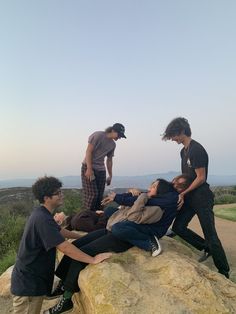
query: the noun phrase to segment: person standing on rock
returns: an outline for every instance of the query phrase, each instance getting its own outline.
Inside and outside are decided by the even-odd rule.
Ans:
[[[45,296],[51,293],[53,283],[56,253],[56,248],[66,255],[75,260],[87,263],[96,264],[111,256],[111,253],[99,254],[93,257],[86,254],[67,241],[65,241],[65,237],[78,239],[78,234],[61,228],[56,222],[53,217],[53,213],[55,209],[62,205],[63,201],[63,194],[61,190],[62,183],[57,178],[45,176],[37,180],[32,187],[33,193],[36,199],[40,202],[40,206],[34,209],[27,222],[24,230],[11,279],[11,292],[13,295],[13,303],[14,313],[21,314],[26,313],[39,314],[41,310],[43,300]]]
[[[168,125],[163,135],[163,140],[171,140],[184,146],[180,152],[181,158],[181,165],[182,173],[188,174],[191,177],[192,181],[191,185],[179,195],[179,211],[173,225],[172,230],[187,242],[199,250],[204,250],[204,254],[199,261],[205,261],[211,254],[215,265],[220,273],[229,279],[229,267],[225,253],[216,231],[215,225],[213,208],[214,202],[214,196],[209,187],[209,184],[206,182],[208,173],[208,154],[202,145],[191,138],[191,129],[187,119],[179,117],[171,121]],[[205,240],[187,227],[195,214],[197,215],[205,238]]]
[[[116,141],[121,138],[126,138],[125,134],[125,127],[119,123],[115,123],[113,126],[109,127],[104,131],[97,131],[90,135],[88,141],[85,158],[82,164],[81,172],[81,176],[83,192],[83,209],[95,211],[101,209],[101,200],[102,200],[105,187],[105,184],[109,185],[111,184],[112,176],[113,159],[114,153],[116,146]],[[108,177],[106,177],[106,169],[107,167]],[[104,161],[106,156],[106,168]]]

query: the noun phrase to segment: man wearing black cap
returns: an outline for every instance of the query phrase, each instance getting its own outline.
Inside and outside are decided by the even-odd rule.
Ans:
[[[115,123],[113,126],[109,127],[104,131],[98,131],[89,136],[86,152],[85,158],[82,164],[81,173],[82,184],[83,190],[83,209],[88,210],[99,210],[101,206],[101,200],[102,200],[105,187],[105,184],[110,185],[112,178],[112,169],[114,152],[116,147],[115,141],[121,138],[126,138],[125,134],[125,127],[119,123]],[[106,177],[106,169],[107,167],[108,177]],[[106,167],[104,162],[106,156]]]

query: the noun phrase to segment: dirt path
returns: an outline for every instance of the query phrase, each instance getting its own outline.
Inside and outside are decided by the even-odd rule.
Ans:
[[[232,281],[236,282],[236,222],[234,222],[216,217],[215,220],[216,227],[218,235],[221,241],[226,253],[231,270],[230,277]],[[191,222],[189,227],[200,235],[202,235],[202,231],[197,217],[194,217],[194,218]],[[215,270],[215,268],[211,258],[204,263],[207,265],[212,269]]]

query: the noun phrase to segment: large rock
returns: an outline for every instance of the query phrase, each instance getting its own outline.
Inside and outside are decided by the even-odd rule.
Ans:
[[[196,257],[192,250],[189,249],[180,243],[172,239],[165,238],[162,242],[165,251],[159,256],[154,258],[148,253],[134,247],[125,253],[116,254],[109,260],[97,265],[90,265],[82,271],[79,280],[79,284],[82,291],[74,296],[75,309],[72,313],[100,314],[165,314],[212,313],[236,313],[236,285],[229,280],[196,261]]]
[[[0,296],[4,297],[8,297],[11,296],[10,288],[11,282],[11,276],[13,268],[13,266],[10,266],[0,277]]]

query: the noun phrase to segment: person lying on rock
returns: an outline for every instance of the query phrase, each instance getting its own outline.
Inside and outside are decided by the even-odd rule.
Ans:
[[[118,211],[116,208],[108,207],[106,211],[106,215],[110,212],[110,217],[107,224],[107,230],[111,231],[118,239],[127,241],[136,246],[147,251],[151,251],[152,256],[156,256],[160,254],[162,250],[159,240],[164,234],[164,227],[163,222],[169,225],[169,220],[173,221],[172,217],[175,217],[176,213],[176,198],[178,194],[189,186],[191,182],[188,176],[182,175],[175,178],[172,183],[162,179],[158,179],[151,184],[147,193],[141,193],[135,201],[133,200],[133,196],[129,193],[120,194],[112,193],[103,200],[102,204],[106,205],[114,201],[120,204],[124,204],[129,206],[122,206]],[[148,225],[152,225],[153,223],[159,229],[155,233],[151,232]],[[165,212],[165,220],[160,220]],[[158,206],[153,205],[156,203],[156,197],[158,200]],[[146,206],[148,200],[150,206]],[[155,224],[161,221],[161,225]]]
[[[77,248],[66,240],[65,242],[65,238],[78,238],[78,234],[61,228],[56,222],[53,217],[54,210],[63,204],[63,194],[61,190],[62,183],[57,178],[45,176],[37,180],[31,188],[36,199],[40,202],[40,206],[34,209],[27,222],[24,230],[11,279],[11,291],[13,295],[13,303],[14,313],[27,313],[38,314],[40,313],[44,296],[51,292],[53,283],[56,253],[56,248],[74,260],[86,263],[96,264],[110,257],[112,253],[107,253],[90,256]]]
[[[112,232],[104,228],[96,231],[91,232],[81,238],[74,241],[73,244],[83,252],[92,256],[102,252],[113,252],[118,253],[123,252],[136,245],[145,249],[152,250],[152,246],[151,241],[154,241],[154,236],[158,239],[164,235],[176,216],[177,212],[178,192],[172,188],[171,191],[160,196],[149,198],[145,206],[158,206],[165,210],[159,222],[148,224],[137,224],[132,221],[123,221],[112,226]],[[61,280],[56,288],[48,298],[55,298],[63,294],[63,296],[57,304],[44,312],[44,314],[54,314],[67,313],[73,310],[73,303],[71,299],[73,294],[79,291],[78,278],[80,271],[86,267],[87,263],[77,261],[69,257],[64,255],[55,272],[56,276],[60,278]],[[131,192],[122,194],[116,194],[114,199],[119,205],[132,206],[137,199],[137,196],[132,196]],[[175,185],[180,184],[182,191],[186,185],[187,179],[184,175],[180,176]],[[130,231],[135,232],[136,237],[134,238],[131,233],[127,233],[126,229],[119,228],[115,229],[115,226],[129,227],[136,226]],[[122,230],[124,230],[126,236],[122,237]],[[149,248],[147,245],[147,241],[149,238]],[[159,187],[157,183],[155,187]],[[145,241],[145,248],[143,244]]]

